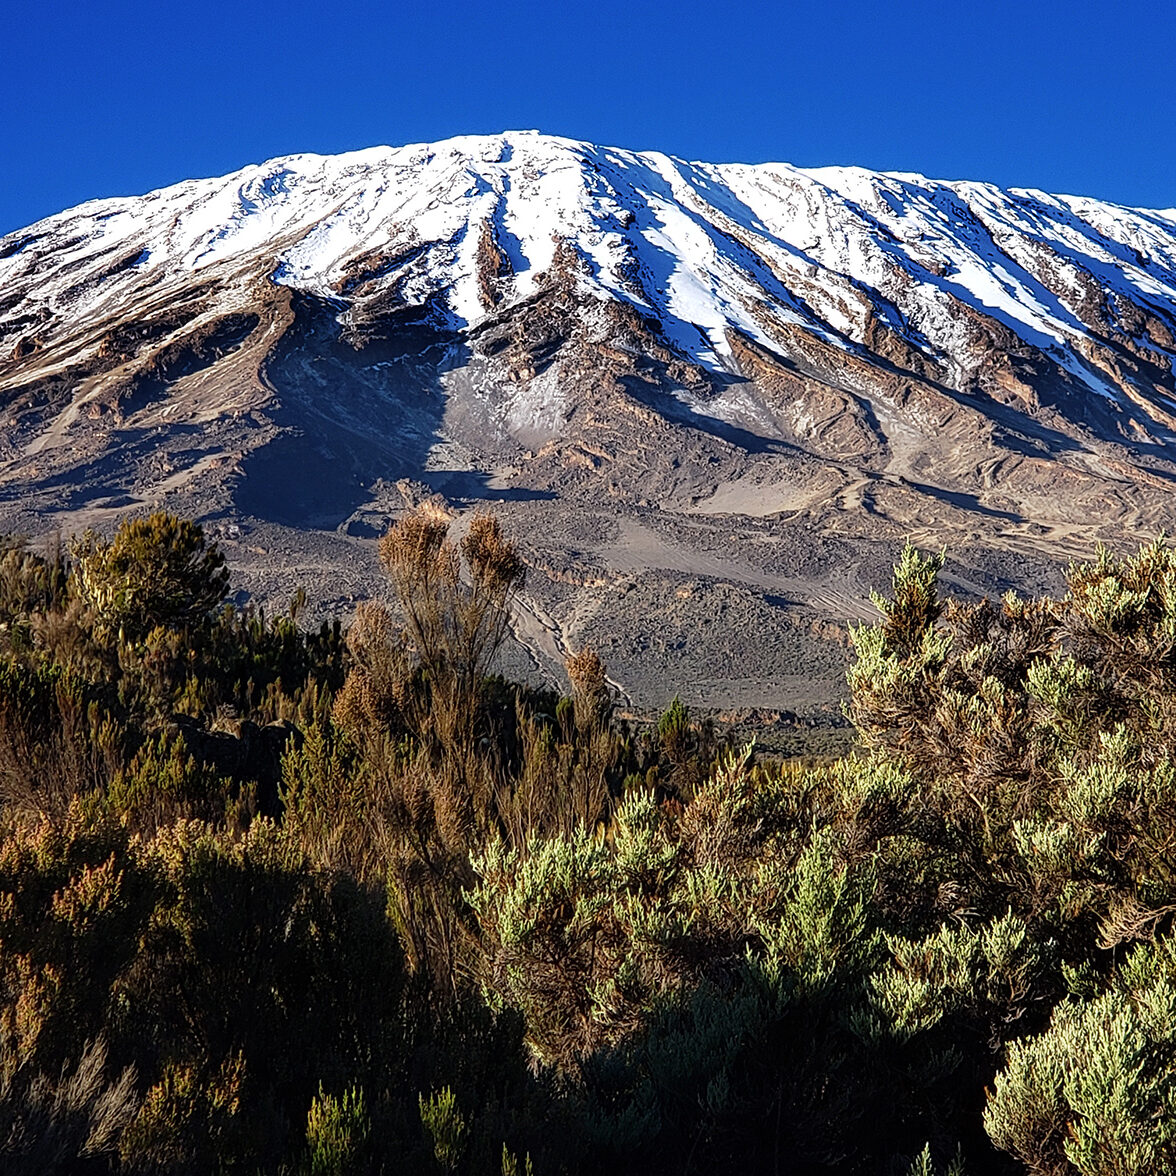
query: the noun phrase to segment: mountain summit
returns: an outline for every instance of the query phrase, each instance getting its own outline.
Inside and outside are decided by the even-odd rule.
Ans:
[[[259,592],[277,593],[304,579],[324,602],[368,590],[373,563],[367,539],[408,503],[438,493],[455,513],[493,499],[526,543],[534,567],[519,638],[546,673],[566,648],[592,639],[639,700],[698,661],[698,699],[788,706],[805,673],[834,662],[831,624],[853,614],[904,536],[953,550],[956,588],[1054,587],[1057,563],[1093,544],[1172,528],[1176,449],[1176,211],[1133,210],[1094,200],[858,169],[697,163],[525,132],[324,156],[298,155],[133,198],[92,201],[0,240],[0,522],[32,533],[106,523],[131,510],[166,504],[217,526]]]

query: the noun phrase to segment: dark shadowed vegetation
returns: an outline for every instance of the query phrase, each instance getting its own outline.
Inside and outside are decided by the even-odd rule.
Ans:
[[[877,625],[857,629],[848,707],[861,747],[839,761],[769,762],[723,741],[676,700],[641,734],[617,719],[603,664],[590,648],[568,659],[566,695],[504,682],[493,670],[525,565],[492,516],[476,516],[458,536],[440,515],[406,516],[380,543],[391,599],[362,605],[351,624],[300,625],[301,599],[278,617],[227,605],[224,559],[196,525],[160,513],[43,554],[11,539],[0,550],[0,1167],[14,1173],[550,1174],[629,1173],[1137,1176],[1176,1171],[1176,556],[1162,543],[1072,568],[1065,598],[961,604],[938,595],[940,559],[904,552]]]

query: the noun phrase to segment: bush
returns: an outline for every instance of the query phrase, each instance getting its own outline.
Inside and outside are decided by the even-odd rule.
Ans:
[[[101,626],[118,632],[130,642],[140,641],[156,627],[185,628],[205,618],[224,598],[229,579],[223,557],[215,545],[206,544],[201,526],[163,511],[123,523],[109,542],[91,530],[74,546],[73,555],[77,565],[75,579],[78,593],[95,614]]]
[[[371,1130],[362,1089],[354,1087],[347,1089],[339,1099],[327,1094],[320,1087],[319,1092],[312,1103],[307,1117],[306,1138],[306,1156],[302,1169],[306,1176],[352,1176],[360,1170],[360,1162]]]
[[[1142,1176],[1171,1171],[1176,1165],[1176,942],[1170,936],[1153,947],[1139,947],[1114,977],[1109,991],[1090,1000],[1067,999],[1056,1008],[1046,1033],[1012,1043],[1006,1066],[997,1077],[985,1116],[985,1126],[996,1145],[1017,1156],[1030,1172],[1060,1176]]]
[[[590,649],[569,657],[567,698],[489,676],[524,562],[491,519],[478,519],[457,543],[437,512],[407,516],[382,544],[403,615],[368,605],[350,627],[301,628],[299,597],[284,616],[222,606],[223,567],[196,527],[162,515],[80,543],[74,567],[9,544],[0,551],[0,1156],[12,1171],[528,1173],[794,1171],[807,1176],[1013,1176],[1014,1172],[1119,1176],[1176,1170],[1176,745],[1176,558],[1163,543],[1072,569],[1065,599],[962,603],[939,595],[940,557],[904,551],[878,625],[857,628],[849,707],[864,746],[835,764],[757,763],[753,748],[729,749],[678,700],[636,734],[616,716],[605,667]]]

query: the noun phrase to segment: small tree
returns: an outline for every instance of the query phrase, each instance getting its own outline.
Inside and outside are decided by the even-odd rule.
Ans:
[[[185,628],[207,616],[223,599],[230,579],[217,545],[207,543],[200,525],[162,511],[123,523],[109,542],[91,529],[73,547],[77,566],[74,579],[79,596],[94,611],[100,625],[132,642],[141,640],[156,627]]]
[[[363,857],[368,852],[385,862],[390,914],[400,931],[412,970],[428,975],[438,992],[453,993],[461,982],[469,936],[464,890],[472,881],[468,853],[502,825],[502,760],[499,741],[492,737],[485,682],[508,630],[511,603],[525,576],[524,562],[491,515],[476,515],[458,544],[447,539],[448,522],[439,512],[426,508],[403,517],[380,542],[380,557],[398,597],[404,627],[398,629],[389,613],[375,605],[361,610],[348,637],[352,668],[332,713],[336,722],[358,746],[364,766],[357,780],[372,815],[348,852]],[[300,795],[293,766],[287,776],[287,804]]]
[[[496,517],[486,514],[475,515],[464,538],[456,545],[448,540],[445,519],[420,510],[401,519],[380,542],[380,556],[399,598],[408,640],[430,685],[428,725],[446,749],[468,748],[473,738],[482,684],[507,633],[511,603],[525,580],[525,567],[515,545],[503,536]]]

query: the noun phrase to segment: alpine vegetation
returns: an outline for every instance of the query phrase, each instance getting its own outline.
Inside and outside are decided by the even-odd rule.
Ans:
[[[860,742],[845,758],[770,761],[721,737],[676,699],[653,724],[622,720],[600,655],[585,647],[568,660],[566,694],[514,684],[493,672],[527,570],[497,518],[479,514],[462,531],[433,509],[405,514],[379,544],[390,600],[363,604],[350,624],[300,625],[301,597],[279,614],[230,604],[223,554],[198,525],[161,512],[43,551],[11,538],[0,553],[0,1152],[5,1172],[557,1174],[743,1172],[1148,1176],[1176,1170],[1176,557],[1164,543],[1071,566],[1064,596],[966,603],[940,595],[944,556],[903,551],[877,621],[854,629],[848,708]]]

